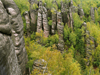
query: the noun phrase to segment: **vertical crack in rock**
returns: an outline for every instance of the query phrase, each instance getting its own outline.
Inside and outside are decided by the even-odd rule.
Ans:
[[[8,9],[3,7],[5,6],[2,6],[8,3],[4,0],[0,0],[0,75],[22,75],[21,70],[18,63],[17,57],[15,53],[14,46],[12,42],[11,35],[11,23],[9,19],[10,19],[9,16],[9,15],[6,10]],[[13,14],[15,14],[14,11]]]
[[[42,5],[42,1],[39,1],[39,7],[38,14],[37,27],[37,32],[41,32],[42,28],[42,25],[43,23],[44,35],[46,37],[50,36],[49,35],[49,29],[47,17],[47,9],[43,6]]]
[[[2,0],[3,3],[6,9],[11,17],[12,31],[12,38],[14,45],[15,52],[17,56],[19,65],[21,69],[23,75],[25,75],[27,71],[26,70],[26,65],[28,60],[27,53],[25,49],[25,45],[23,35],[23,22],[21,17],[20,12],[17,6],[14,2],[13,0]]]
[[[60,52],[64,51],[64,42],[63,37],[64,29],[64,25],[62,23],[62,17],[61,12],[57,12],[57,29],[59,37],[58,48],[58,50],[62,51]]]

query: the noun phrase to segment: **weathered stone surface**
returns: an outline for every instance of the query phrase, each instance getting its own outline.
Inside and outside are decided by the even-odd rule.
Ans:
[[[52,13],[52,34],[55,34],[57,22],[57,13],[56,9],[52,9],[54,10],[54,13]]]
[[[43,8],[43,24],[44,32],[44,36],[47,37],[49,36],[49,27],[47,17],[47,10],[44,6]]]
[[[25,49],[25,45],[23,35],[23,22],[21,17],[20,12],[17,6],[14,2],[13,0],[2,0],[2,2],[3,2],[5,7],[7,11],[11,17],[12,31],[12,38],[14,46],[15,51],[17,55],[19,65],[21,69],[23,75],[27,74],[26,73],[26,65],[28,60],[27,55],[27,53]]]
[[[58,48],[59,51],[60,49],[61,53],[64,49],[64,42],[63,37],[64,29],[64,25],[62,23],[62,17],[61,12],[57,12],[57,29],[59,37]]]
[[[95,22],[95,18],[94,13],[95,11],[93,7],[92,6],[90,11],[91,19],[94,23]]]
[[[84,12],[80,5],[78,7],[78,13],[81,19],[83,18],[84,14]]]
[[[37,9],[34,9],[33,6],[34,4],[38,4],[38,1],[36,0],[29,0],[30,4],[30,14],[29,12],[30,16],[30,23],[31,29],[30,27],[31,31],[34,31],[35,33],[36,29],[37,21],[37,14],[38,16],[37,12],[38,13]]]
[[[38,14],[37,27],[37,32],[41,32],[42,31],[40,30],[44,30],[44,36],[47,37],[49,36],[49,29],[47,17],[47,9],[43,6],[42,5],[42,1],[39,1],[39,5]],[[43,25],[43,29],[42,29],[42,25]]]
[[[73,21],[71,8],[69,8],[69,11],[67,16],[68,20],[68,27],[71,27],[73,30]]]
[[[10,21],[10,17],[7,10],[8,8],[3,6],[9,5],[9,3],[7,5],[7,0],[0,0],[0,75],[22,75],[21,70],[18,63],[17,57],[15,53],[14,46],[12,42],[11,35],[11,29],[12,25]],[[10,12],[15,11],[13,9],[9,8],[11,10]],[[13,15],[17,13],[13,12]],[[9,0],[9,2],[11,2],[13,1]]]
[[[42,23],[43,25],[42,18],[42,14],[43,10],[42,1],[40,1],[39,4],[38,14],[37,23],[37,32],[41,32],[42,28]]]
[[[92,51],[96,50],[95,49],[95,44],[94,37],[90,36],[90,32],[88,31],[86,26],[88,25],[84,22],[83,25],[84,29],[85,28],[84,32],[85,36],[84,34],[85,42],[86,45],[85,46],[86,53],[86,57],[88,61],[86,63],[87,66],[89,66],[90,62],[89,58],[92,56]]]
[[[29,12],[27,11],[26,10],[24,14],[26,22],[27,35],[29,36],[30,34],[30,27],[31,29],[30,25],[30,21]]]
[[[67,8],[67,4],[63,2],[61,2],[61,7],[62,17],[62,21],[64,24],[64,26],[67,22],[67,13],[68,9]]]
[[[39,72],[38,71],[37,75],[41,74],[45,74],[46,72],[46,75],[52,75],[50,74],[49,74],[47,68],[48,70],[47,66],[47,62],[43,59],[39,59],[41,60],[35,60],[33,66],[33,70],[38,70]]]

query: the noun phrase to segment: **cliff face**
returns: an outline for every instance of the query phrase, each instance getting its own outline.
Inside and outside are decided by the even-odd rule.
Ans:
[[[23,23],[19,10],[17,6],[14,2],[13,0],[0,0],[0,38],[1,36],[0,41],[1,44],[0,49],[3,52],[0,52],[0,75],[26,75],[26,65],[28,60],[27,55],[25,48],[24,40],[23,35]],[[3,42],[3,46],[2,44]]]
[[[5,4],[0,0],[0,75],[23,75],[21,73],[21,69],[19,67],[17,57],[15,53],[14,46],[12,42],[11,35],[10,36],[11,32],[10,34],[11,30],[11,22],[9,22],[9,15],[6,10],[6,9],[3,5]],[[4,33],[2,29],[6,30],[5,31]],[[9,36],[8,34],[9,32]]]

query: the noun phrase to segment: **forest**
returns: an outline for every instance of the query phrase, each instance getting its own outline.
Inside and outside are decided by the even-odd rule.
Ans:
[[[14,0],[20,10],[24,25],[24,31],[25,47],[27,51],[28,57],[28,65],[27,63],[26,67],[30,68],[31,74],[32,75],[100,75],[100,30],[100,0],[57,0],[33,0],[34,1],[32,5],[32,0],[15,0]],[[43,22],[44,25],[47,20],[47,29],[49,26],[49,30],[45,30],[45,27],[42,26],[42,30],[39,32],[37,28],[38,28],[40,20],[38,14],[39,16],[39,8],[42,12],[42,8],[41,7],[42,6],[44,7],[43,11],[46,15],[47,13],[47,19],[44,21]],[[33,20],[37,19],[36,20],[34,26],[32,26],[32,22],[31,21],[29,22],[30,24],[28,28],[27,23],[25,17],[25,12],[28,11],[30,17],[31,17],[32,9],[34,14],[36,14]],[[34,62],[41,59],[47,63],[42,62],[42,65],[41,65],[37,68],[33,68],[34,66]],[[53,34],[52,30],[53,31],[52,29],[54,22],[55,18],[56,19],[57,19],[55,29]],[[41,69],[39,67],[44,66],[47,68]],[[58,17],[61,15],[56,15],[60,13],[61,13],[62,20],[61,18]],[[42,4],[43,5],[39,6],[40,5],[39,2],[40,2],[42,1]],[[75,9],[74,10],[73,12],[71,8]],[[57,16],[56,18],[53,16],[55,15]],[[44,19],[46,17],[43,17],[43,21]],[[31,20],[33,19],[31,18],[29,19]],[[61,26],[58,25],[62,24],[61,25]],[[46,7],[46,11],[45,9]]]

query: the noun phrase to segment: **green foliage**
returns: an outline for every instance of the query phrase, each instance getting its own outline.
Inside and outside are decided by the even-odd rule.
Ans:
[[[35,40],[36,39],[35,34],[35,32],[33,32],[30,37],[31,40]]]
[[[98,23],[96,26],[96,24],[92,22],[88,22],[87,25],[88,30],[90,31],[90,35],[94,37],[96,43],[98,44],[96,48],[93,53],[92,52],[93,58],[94,60],[93,65],[96,67],[100,65],[100,40],[99,42],[100,38],[100,34],[99,36],[100,31],[100,27]]]
[[[48,22],[48,26],[49,24],[51,27],[52,23],[52,20],[49,20]]]
[[[38,7],[38,6],[35,2],[33,5],[33,9],[35,9],[35,11]]]
[[[46,37],[45,38],[42,30],[41,33],[37,33],[36,31],[36,37],[37,39],[35,40],[39,41],[39,43],[47,47],[50,46],[54,45],[52,44],[57,44],[58,43],[58,39],[59,39],[58,35],[56,34],[52,36],[47,37],[49,38]]]
[[[100,23],[99,25],[100,19],[100,1],[98,0],[73,0],[73,2],[74,6],[78,6],[79,3],[82,7],[84,11],[85,15],[84,14],[83,20],[80,20],[79,14],[75,13],[72,14],[74,22],[73,27],[74,29],[69,28],[67,24],[65,25],[64,30],[64,35],[65,49],[64,54],[62,54],[58,51],[57,50],[58,38],[59,40],[58,34],[52,35],[54,36],[49,36],[48,38],[44,37],[44,34],[42,30],[41,33],[35,33],[33,32],[30,37],[25,38],[25,45],[28,55],[29,62],[28,63],[27,67],[28,67],[32,70],[33,61],[37,59],[46,59],[44,60],[48,62],[48,72],[52,74],[53,75],[99,75],[99,73],[100,67],[99,69],[100,63],[100,27]],[[86,54],[85,47],[85,40],[83,36],[85,32],[84,31],[84,27],[82,27],[82,25],[83,21],[87,22],[87,28],[89,31],[91,36],[93,36],[95,40],[96,49],[92,52],[92,55],[90,59],[92,60],[93,58],[93,62],[91,61],[91,65],[90,66],[86,66],[85,63],[87,61],[85,58]],[[44,5],[45,2],[47,4],[46,8],[47,7],[51,13],[55,14],[54,9],[55,9],[59,12],[61,12],[61,4],[60,2],[62,1],[66,3],[67,3],[71,0],[56,0],[57,4],[56,3],[52,4],[52,1],[54,0],[42,0]],[[14,0],[17,5],[19,8],[22,16],[25,11],[29,11],[30,4],[29,4],[28,0]],[[99,9],[95,10],[95,23],[91,22],[90,12],[90,8],[92,7],[96,7]],[[26,27],[25,19],[26,18],[22,17],[24,24],[24,32],[27,32]],[[52,23],[51,16],[49,16],[48,19],[48,25],[50,25],[51,27]],[[39,5],[35,4],[33,5],[33,9],[37,9]],[[40,71],[36,70],[31,74],[33,75],[37,75],[35,74],[39,72]],[[90,43],[91,45],[94,44],[91,40]],[[86,38],[90,37],[88,36],[90,35],[86,35]],[[64,25],[63,22],[62,25]],[[66,51],[67,49],[67,53]],[[42,75],[42,73],[40,74]],[[39,45],[40,44],[42,45]]]
[[[76,45],[76,34],[73,32],[71,32],[69,36],[69,39],[71,43],[71,45]]]
[[[22,18],[24,26],[24,33],[26,33],[27,32],[26,27],[26,23],[25,19],[23,15],[25,11],[29,11],[30,9],[30,2],[29,4],[28,0],[23,0],[25,1],[21,0],[14,0],[14,1],[18,7],[21,13]]]
[[[95,10],[95,21],[96,25],[99,20],[99,18],[97,10]]]
[[[69,40],[69,36],[71,32],[71,28],[69,28],[67,24],[66,24],[64,28],[64,36],[65,46],[66,44],[69,48],[70,44],[71,44]]]
[[[20,10],[20,11],[22,15],[25,11],[29,11],[30,4],[29,4],[28,0],[23,0],[25,1],[21,0],[14,0],[14,1],[17,5]]]

